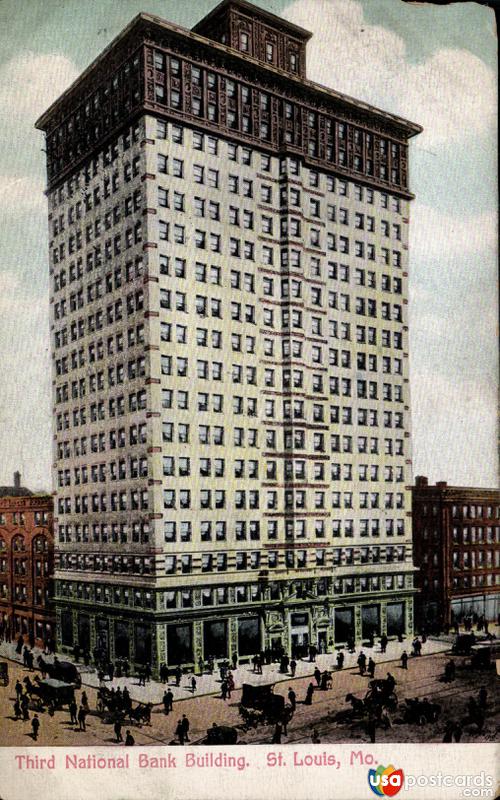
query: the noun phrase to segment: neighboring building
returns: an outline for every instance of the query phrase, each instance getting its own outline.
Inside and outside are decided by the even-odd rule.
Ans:
[[[52,602],[52,591],[54,559],[53,522],[53,501],[51,496],[34,494],[20,484],[20,474],[15,472],[13,486],[0,486],[0,637],[15,638],[21,633],[27,636],[32,635],[39,645],[55,636],[55,620]]]
[[[413,523],[414,561],[419,570],[414,580],[419,591],[416,598],[419,623],[427,626],[448,624],[474,614],[496,621],[500,610],[500,491],[493,489],[448,486],[444,481],[429,486],[427,477],[419,476],[413,489]]]
[[[46,132],[48,182],[57,519],[56,597],[59,645],[97,648],[110,657],[126,656],[137,663],[198,665],[206,657],[249,656],[266,648],[305,650],[310,643],[324,649],[377,632],[412,634],[413,624],[410,407],[408,369],[408,225],[409,221],[408,140],[422,128],[305,79],[306,43],[311,34],[241,0],[222,4],[191,31],[140,13],[36,124]]]

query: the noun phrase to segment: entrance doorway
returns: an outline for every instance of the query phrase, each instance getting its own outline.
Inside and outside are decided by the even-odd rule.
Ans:
[[[291,613],[290,618],[291,648],[291,654],[292,658],[297,659],[305,658],[307,656],[309,647],[309,613]]]
[[[323,654],[327,652],[327,630],[318,630],[318,650],[319,654]]]

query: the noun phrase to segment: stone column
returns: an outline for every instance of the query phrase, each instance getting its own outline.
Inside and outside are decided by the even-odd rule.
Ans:
[[[380,635],[387,635],[387,606],[386,602],[381,602],[380,607]]]
[[[203,624],[201,620],[195,620],[193,623],[193,648],[194,666],[196,674],[200,674],[199,665],[198,667],[200,658],[205,660],[205,656],[203,650]]]
[[[362,640],[362,619],[361,606],[359,603],[354,606],[354,633],[355,643],[360,643]]]

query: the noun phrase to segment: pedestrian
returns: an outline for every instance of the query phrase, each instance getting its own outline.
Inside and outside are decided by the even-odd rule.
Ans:
[[[81,705],[78,712],[78,719],[79,727],[80,731],[86,731],[86,723],[85,719],[86,717],[86,713],[83,707]]]
[[[297,664],[296,660],[293,657],[290,662],[290,671],[292,679],[295,676]]]
[[[367,723],[367,732],[370,738],[370,743],[375,743],[376,739],[376,719],[374,715],[370,713]]]
[[[18,678],[15,685],[16,696],[18,700],[20,700],[22,696],[23,692],[23,687],[21,683]]]
[[[312,703],[312,699],[314,691],[314,687],[313,683],[309,683],[309,684],[306,691],[306,696],[303,702],[306,705],[311,705]]]
[[[387,646],[388,642],[388,638],[384,633],[380,639],[381,653],[385,653],[386,651]]]
[[[295,712],[296,708],[296,694],[292,687],[290,687],[288,693],[288,699],[290,703],[293,712]]]
[[[14,713],[16,722],[21,716],[21,707],[18,699],[16,699],[13,705]]]
[[[131,730],[127,730],[126,733],[125,746],[132,746],[135,744],[135,740],[130,731]]]
[[[402,669],[407,670],[408,668],[408,656],[406,651],[403,651],[403,652],[401,656],[401,665]]]
[[[190,741],[189,736],[189,731],[190,725],[189,720],[185,714],[183,714],[181,722],[183,728],[184,734],[184,739],[187,743],[188,742]]]
[[[183,725],[181,720],[178,720],[177,726],[175,732],[179,740],[179,745],[184,745],[184,730]]]
[[[17,655],[21,655],[23,648],[24,643],[24,639],[22,634],[20,634],[17,641],[16,650]]]
[[[76,663],[80,662],[79,661],[80,654],[81,650],[79,645],[77,644],[76,643],[73,649],[73,656]]]
[[[180,666],[178,666],[175,671],[176,686],[180,687],[180,684],[182,676],[182,670]]]
[[[164,663],[163,662],[160,666],[159,675],[161,683],[165,684],[167,682],[168,678],[168,669],[166,664]]]
[[[145,686],[146,682],[146,673],[144,667],[141,667],[139,671],[139,686]]]
[[[487,706],[487,691],[485,687],[481,685],[481,687],[478,694],[478,703],[480,708],[485,709]]]
[[[317,648],[313,645],[312,644],[309,648],[309,652],[310,662],[315,662],[317,653]]]
[[[225,701],[227,697],[228,691],[228,685],[226,680],[223,680],[221,684],[221,698]]]
[[[358,668],[359,666],[360,675],[364,676],[366,669],[366,657],[364,653],[360,651],[360,653],[357,660]]]
[[[53,717],[55,713],[55,708],[53,700],[49,700],[47,707],[47,710],[50,717]]]
[[[123,742],[122,731],[122,727],[121,723],[118,719],[114,724],[114,731],[117,743],[122,742]]]
[[[391,693],[394,689],[396,682],[394,678],[390,672],[388,672],[387,675],[386,680],[386,684],[388,693]]]
[[[24,721],[28,721],[30,719],[29,712],[29,700],[28,695],[24,694],[21,699],[21,707],[23,718]]]
[[[108,662],[108,667],[107,669],[110,681],[113,681],[114,677],[115,668],[113,663],[112,662]]]
[[[232,662],[233,670],[236,670],[238,662],[238,656],[236,652],[233,652],[232,657]]]
[[[319,688],[321,681],[321,672],[317,666],[314,671],[314,677]]]
[[[337,667],[338,671],[343,669],[344,659],[345,657],[343,652],[339,652],[337,655]]]
[[[90,711],[89,710],[89,705],[88,698],[86,692],[87,691],[83,691],[81,697],[81,704],[86,712]]]
[[[191,679],[191,687],[192,693],[193,695],[196,691],[197,683],[195,676],[193,675]]]
[[[282,726],[280,722],[278,721],[275,726],[275,728],[271,743],[274,744],[281,744],[282,730]]]
[[[147,663],[145,667],[145,678],[146,682],[149,682],[151,679],[152,675],[152,671],[150,663]]]
[[[131,699],[130,694],[127,687],[125,687],[122,694],[122,701],[123,707],[126,711],[130,711],[132,703]]]
[[[228,698],[232,697],[231,696],[231,694],[235,689],[235,687],[234,678],[231,671],[230,670],[227,674],[226,680],[228,685]]]
[[[376,665],[373,659],[370,656],[368,663],[368,673],[369,675],[373,680],[375,671]]]
[[[311,736],[311,742],[314,744],[319,744],[321,741],[319,737],[318,731],[315,729],[313,729]]]
[[[169,713],[169,709],[170,711],[169,705],[169,701],[168,696],[166,690],[163,695],[162,701],[163,703],[164,708],[164,712],[167,716]]]
[[[23,663],[27,668],[28,662],[28,656],[29,650],[27,646],[25,645],[23,649]]]
[[[70,723],[73,724],[77,725],[77,712],[78,710],[77,705],[74,699],[69,703]]]
[[[38,717],[36,713],[33,718],[31,723],[32,731],[32,737],[34,741],[37,741],[39,729],[40,727],[40,722]]]
[[[173,711],[173,694],[171,690],[172,689],[168,689],[166,693],[167,703],[168,712],[169,712]]]

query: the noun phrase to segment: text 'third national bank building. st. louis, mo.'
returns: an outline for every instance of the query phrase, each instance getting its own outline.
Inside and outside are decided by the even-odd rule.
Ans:
[[[49,209],[56,541],[56,609],[59,646],[99,648],[111,658],[126,657],[136,663],[198,665],[201,659],[251,655],[269,648],[302,654],[310,644],[329,652],[349,638],[413,633],[413,567],[411,538],[411,432],[408,368],[408,141],[421,127],[309,81],[306,77],[306,31],[241,0],[225,1],[191,30],[140,13],[36,123],[46,134]]]

